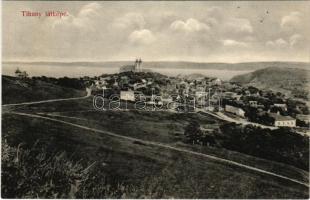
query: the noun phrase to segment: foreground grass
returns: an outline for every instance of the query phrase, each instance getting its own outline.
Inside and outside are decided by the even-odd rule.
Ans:
[[[308,182],[308,173],[291,166],[242,154],[232,151],[228,151],[221,147],[216,147],[212,148],[198,145],[187,145],[183,143],[184,135],[184,128],[188,123],[189,121],[194,120],[200,123],[202,127],[216,132],[224,122],[207,115],[202,115],[198,113],[184,114],[186,113],[157,112],[129,111],[97,111],[92,108],[92,103],[91,98],[79,101],[63,102],[57,102],[50,104],[45,104],[20,107],[16,110],[24,112],[34,112],[45,114],[50,114],[47,116],[75,123],[102,130],[110,131],[118,134],[150,141],[165,143],[217,156],[238,162],[281,174],[289,177],[294,178]]]
[[[84,130],[65,125],[38,119],[32,119],[8,114],[4,114],[2,124],[3,137],[12,148],[17,148],[18,144],[23,144],[23,148],[30,149],[38,140],[46,145],[44,152],[66,152],[69,156],[72,163],[80,162],[83,169],[91,163],[97,161],[96,172],[101,172],[108,175],[109,178],[103,180],[114,180],[113,184],[106,181],[98,181],[102,179],[96,178],[88,184],[95,183],[100,186],[96,192],[92,193],[91,185],[84,187],[84,198],[101,198],[112,197],[105,193],[101,192],[106,185],[122,185],[126,191],[124,196],[115,195],[115,197],[140,198],[167,198],[171,197],[178,198],[308,198],[308,189],[304,187],[285,181],[247,171],[243,171],[239,169],[196,156],[186,154],[167,149],[139,144],[117,138],[110,137],[99,133]],[[169,137],[164,137],[164,134],[156,139],[166,142],[177,142],[179,138],[171,137],[175,134],[172,131]],[[130,132],[128,127],[126,134],[132,134],[136,132],[135,136],[144,135],[138,130]],[[156,117],[146,115],[156,123]],[[84,119],[88,119],[87,123],[96,120],[87,118],[88,114]],[[102,122],[105,127],[105,120],[101,119],[96,122]],[[161,114],[158,119],[166,119]],[[115,119],[120,117],[106,115]],[[88,124],[92,127],[96,124]],[[10,183],[2,183],[3,186]],[[178,126],[176,132],[180,131]]]
[[[62,120],[83,125],[101,130],[105,130],[122,135],[150,141],[165,143],[184,148],[217,156],[262,169],[307,182],[309,181],[307,172],[285,164],[268,160],[258,158],[244,154],[232,151],[229,151],[221,147],[211,147],[196,145],[188,145],[183,143],[184,135],[184,127],[192,120],[198,121],[202,127],[211,129],[216,131],[223,122],[216,119],[210,116],[197,113],[186,114],[184,113],[157,112],[129,111],[97,111],[92,108],[92,98],[82,100],[66,102],[55,102],[51,104],[42,104],[18,107],[16,111],[42,113],[42,115],[49,114],[48,117],[56,118]]]

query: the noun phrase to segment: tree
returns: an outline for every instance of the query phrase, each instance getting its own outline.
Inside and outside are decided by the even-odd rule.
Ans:
[[[267,114],[269,113],[264,113],[260,118],[258,122],[266,125],[273,125],[275,120],[273,120],[275,119]]]
[[[17,77],[20,75],[21,72],[18,67],[15,71],[16,78]]]
[[[245,110],[246,111],[245,115],[249,120],[250,121],[254,122],[258,122],[258,112],[257,108],[250,107],[246,107]]]
[[[25,71],[20,71],[18,67],[15,71],[16,78],[17,77],[21,79],[24,79],[28,77],[28,73]]]
[[[200,143],[202,139],[202,132],[200,128],[200,124],[196,121],[191,121],[185,128],[184,134],[186,138],[186,141],[191,143],[194,144]]]

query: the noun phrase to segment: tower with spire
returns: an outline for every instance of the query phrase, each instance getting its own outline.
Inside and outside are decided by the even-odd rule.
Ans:
[[[135,72],[142,72],[142,67],[141,64],[142,66],[142,61],[140,57],[138,60],[138,57],[135,61]]]

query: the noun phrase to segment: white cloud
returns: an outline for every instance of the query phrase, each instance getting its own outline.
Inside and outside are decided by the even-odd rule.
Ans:
[[[144,16],[139,13],[131,13],[133,12],[125,14],[123,17],[122,17],[115,19],[113,23],[113,26],[119,28],[124,29],[129,28],[140,29],[144,28],[146,22],[145,21]]]
[[[300,44],[300,41],[304,38],[302,36],[298,34],[296,34],[292,35],[289,39],[289,42],[291,46],[294,46],[298,44],[299,42]]]
[[[94,3],[88,2],[82,2],[74,5],[68,2],[53,4],[52,9],[69,12],[69,16],[60,18],[54,17],[29,18],[23,17],[16,10],[22,9],[44,11],[51,8],[49,3],[39,6],[35,4],[13,4],[8,2],[4,4],[3,15],[7,20],[3,21],[4,40],[3,49],[5,58],[16,59],[21,58],[78,59],[97,59],[101,60],[126,59],[130,56],[142,55],[148,59],[168,59],[173,58],[177,59],[195,58],[208,61],[209,58],[231,59],[235,58],[240,61],[253,58],[262,59],[281,60],[292,59],[309,60],[308,44],[310,39],[309,28],[310,23],[306,23],[308,15],[306,3],[299,2],[292,7],[283,3],[269,5],[252,2],[252,3],[225,4],[213,2],[198,2],[194,4],[183,2],[176,6],[175,2],[161,4],[154,2],[137,3],[123,2],[115,4],[103,1]],[[269,14],[261,12],[268,7]],[[263,17],[264,23],[259,22]]]
[[[231,47],[235,46],[233,47],[247,47],[248,45],[247,43],[243,42],[230,39],[225,39],[227,40],[222,40],[222,44],[225,46]]]
[[[244,39],[244,41],[250,42],[254,42],[258,40],[254,37],[252,36],[246,36]]]
[[[225,29],[226,27],[228,31],[240,32],[251,33],[253,32],[253,28],[249,20],[248,19],[240,18],[233,18],[231,19],[227,19],[227,23],[225,25]]]
[[[221,7],[214,6],[209,8],[208,8],[206,12],[206,14],[207,16],[221,20],[222,20],[223,17],[225,17],[225,13],[224,15],[223,10]]]
[[[208,26],[212,27],[218,25],[219,22],[218,21],[216,18],[211,17],[204,20],[204,21]]]
[[[293,27],[299,24],[301,20],[302,14],[299,12],[294,11],[296,12],[291,12],[290,14],[283,17],[282,16],[281,23],[281,27],[284,28],[289,27]]]
[[[178,31],[191,32],[206,31],[210,29],[210,27],[204,23],[201,22],[195,19],[191,18],[189,18],[189,19],[185,21],[179,20],[174,21],[170,26],[171,29],[174,30]]]
[[[153,43],[156,39],[152,32],[150,30],[146,29],[141,29],[143,30],[136,30],[132,32],[129,36],[129,40],[131,43],[140,44],[149,44]]]
[[[81,8],[77,16],[71,15],[69,12],[68,16],[67,16],[60,18],[51,18],[48,20],[53,20],[52,24],[52,28],[55,28],[61,26],[73,26],[79,28],[87,28],[91,30],[95,30],[94,23],[95,19],[97,19],[100,15],[99,16],[99,11],[101,7],[98,3],[89,3]]]
[[[83,6],[78,15],[80,17],[89,17],[98,16],[98,10],[102,7],[97,3],[93,2],[93,3],[88,4],[84,6]]]
[[[273,41],[270,41],[266,42],[266,46],[273,47],[284,47],[288,45],[288,42],[281,38],[278,39]]]

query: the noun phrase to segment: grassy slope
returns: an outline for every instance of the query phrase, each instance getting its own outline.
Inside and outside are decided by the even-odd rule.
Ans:
[[[34,82],[30,80],[19,80],[14,77],[6,76],[2,76],[2,104],[17,103],[44,100],[50,99],[65,98],[84,96],[86,94],[85,91],[81,91],[70,88],[66,88],[42,81],[38,81]]]
[[[309,70],[290,68],[269,67],[268,68],[257,70],[253,72],[247,74],[239,75],[231,79],[234,81],[244,83],[248,83],[258,81],[264,82],[262,81],[268,82],[292,80],[297,80],[304,81],[309,80]]]
[[[22,107],[16,110],[27,112],[43,112],[81,118],[77,119],[57,117],[56,118],[98,129],[111,131],[120,134],[147,140],[165,143],[176,146],[217,156],[271,171],[290,177],[306,181],[308,180],[308,173],[287,165],[249,156],[236,152],[229,151],[222,149],[188,145],[182,143],[183,128],[192,117],[197,120],[204,126],[211,126],[215,129],[220,122],[211,123],[214,119],[197,114],[188,115],[163,112],[116,112],[106,111],[104,112],[92,110],[92,103],[91,98],[82,101],[56,102],[49,104],[45,104]],[[194,162],[190,156],[186,155],[181,155],[188,157],[186,161],[181,161],[188,165],[189,169],[179,169],[178,164],[169,164],[170,162],[178,163],[180,158],[172,158],[167,155],[170,151],[142,145],[129,143],[123,141],[119,144],[113,144],[114,139],[101,134],[93,138],[84,139],[85,135],[82,136],[78,134],[71,137],[72,131],[66,129],[66,138],[53,139],[56,142],[63,142],[58,148],[70,147],[72,152],[79,148],[90,149],[78,155],[88,157],[96,156],[97,148],[109,150],[126,152],[128,155],[119,160],[115,158],[115,162],[130,162],[129,159],[137,159],[137,163],[143,162],[143,158],[159,160],[155,161],[150,161],[155,163],[160,161],[161,165],[154,174],[161,173],[163,177],[169,177],[166,171],[162,172],[163,167],[169,169],[169,173],[175,173],[176,169],[186,176],[190,168],[205,171],[210,170],[207,163],[205,167],[189,166]],[[202,180],[211,182],[207,184],[215,185],[219,187],[237,188],[236,191],[245,193],[243,197],[257,197],[266,198],[271,196],[279,198],[290,197],[295,197],[299,195],[306,195],[305,191],[299,187],[299,192],[289,193],[282,192],[291,184],[283,181],[271,178],[267,178],[269,184],[279,184],[278,188],[274,188],[266,191],[266,194],[260,189],[256,187],[264,182],[261,178],[257,178],[255,174],[249,174],[243,170],[237,169],[229,169],[232,167],[224,166],[225,169],[220,169],[216,171],[217,167],[212,168],[208,176],[214,176],[218,174],[229,173],[224,171],[234,171],[238,174],[247,173],[237,178],[239,182],[210,179]],[[216,194],[212,193],[210,198],[223,197],[241,197],[236,194],[229,195],[224,193]],[[180,187],[194,187],[195,183],[187,183],[184,178],[180,183]],[[191,197],[192,191],[178,196],[174,192],[174,197]],[[51,130],[52,135],[64,131],[61,127],[56,130]],[[120,167],[121,175],[127,174],[123,166],[116,164]],[[141,157],[136,154],[143,152],[147,154]],[[133,172],[131,175],[136,176],[142,172]],[[249,191],[240,187],[250,186]],[[74,140],[72,148],[70,145],[70,140]],[[149,148],[153,153],[147,153]],[[225,188],[221,190],[227,191],[229,188]],[[176,177],[170,177],[173,181]],[[168,185],[168,179],[164,180]],[[207,197],[196,195],[195,197]],[[156,176],[152,179],[159,179]],[[39,122],[40,120],[30,120]],[[125,146],[130,144],[130,148]],[[180,153],[173,152],[175,155]],[[80,130],[77,132],[86,132]],[[296,184],[293,188],[298,187]],[[34,141],[33,137],[30,141]],[[202,158],[194,158],[200,160]],[[50,127],[50,124],[45,127]],[[225,183],[225,185],[219,186]]]
[[[3,137],[7,139],[9,143],[15,146],[22,142],[31,146],[37,139],[50,143],[52,148],[60,151],[64,150],[70,153],[74,153],[76,159],[82,159],[85,161],[96,161],[107,164],[100,169],[108,172],[117,179],[127,184],[142,188],[144,192],[148,191],[154,198],[166,197],[185,198],[307,198],[307,188],[281,180],[225,165],[206,159],[157,147],[137,144],[124,140],[107,136],[103,134],[87,131],[69,126],[43,120],[39,119],[31,119],[7,114],[3,114]]]
[[[84,125],[90,127],[113,132],[119,134],[153,141],[178,145],[184,147],[183,138],[184,128],[192,118],[200,123],[202,127],[207,128],[216,129],[224,122],[209,116],[197,113],[189,114],[161,112],[151,112],[133,111],[129,112],[123,111],[97,111],[92,108],[92,98],[82,100],[63,102],[55,102],[51,104],[42,104],[20,107],[15,110],[25,112],[45,113],[73,117],[73,118],[56,117],[56,118],[67,121]],[[297,176],[297,178],[302,177],[296,168],[285,170],[283,169],[287,169],[287,165],[281,164],[273,165],[268,161],[260,159],[258,165],[265,169],[271,169],[278,173],[278,168],[285,166],[282,170],[284,175],[293,177]],[[223,157],[235,157],[235,160],[248,165],[249,159],[253,157],[242,154],[242,156],[235,155],[232,151],[228,151],[221,149],[207,149],[206,152]],[[196,146],[194,149],[205,152],[204,147]],[[257,164],[255,159],[250,164],[255,167]],[[193,148],[193,145],[187,145],[187,148]]]
[[[268,67],[268,68],[257,70],[253,72],[246,74],[236,76],[231,79],[231,81],[237,82],[254,86],[260,88],[267,89],[271,89],[276,91],[280,91],[285,93],[289,93],[295,90],[302,90],[309,91],[310,74],[310,70],[291,68]]]

